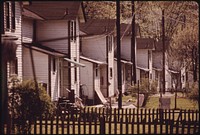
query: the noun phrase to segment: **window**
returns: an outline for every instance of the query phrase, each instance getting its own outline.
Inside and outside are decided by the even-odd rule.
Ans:
[[[11,28],[12,31],[15,30],[16,26],[15,21],[15,2],[13,1],[11,2],[5,2],[5,20],[6,18],[5,23],[6,23],[5,27],[8,32]]]
[[[96,73],[96,77],[98,77],[98,65],[97,63],[95,69]]]
[[[70,24],[70,40],[75,42],[76,40],[76,21],[74,20],[69,22]]]
[[[112,36],[106,36],[106,43],[108,50],[108,52],[111,52],[112,50],[112,43],[113,39]]]
[[[57,58],[53,57],[53,74],[56,70],[56,59]]]
[[[9,65],[11,67],[9,69],[10,75],[17,75],[18,70],[18,66],[17,62],[18,64],[17,56],[15,59],[11,61]]]
[[[5,13],[6,19],[6,23],[5,27],[6,25],[6,30],[10,29],[10,11],[9,9],[10,5],[9,7],[10,4],[11,3],[7,2],[5,4]]]
[[[11,3],[11,29],[14,30],[15,28],[15,2],[13,0]]]
[[[80,38],[80,47],[79,50],[80,48],[80,53],[82,53],[82,38]]]
[[[100,84],[103,85],[104,85],[104,77],[102,75],[100,79]]]
[[[110,68],[110,77],[114,76],[113,75],[112,72],[112,68]]]

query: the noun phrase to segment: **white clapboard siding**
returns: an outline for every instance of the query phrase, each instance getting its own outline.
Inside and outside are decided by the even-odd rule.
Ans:
[[[148,68],[148,50],[146,49],[138,49],[137,52],[137,65],[144,68]]]
[[[94,59],[99,60],[105,62],[106,62],[106,38],[103,34],[103,36],[97,36],[93,37],[83,38],[82,43],[82,51],[84,56],[93,58]]]
[[[61,88],[60,95],[61,97],[65,96],[63,97],[68,97],[68,93],[67,89],[69,88],[69,81],[68,76],[69,78],[68,68],[69,70],[68,66],[68,62],[66,60],[62,60],[61,62],[62,64],[60,68],[61,68]]]
[[[115,79],[114,73],[114,69],[115,71],[114,66],[114,40],[112,40],[112,45],[111,49],[112,47],[111,51],[108,51],[108,80],[109,84],[108,89],[109,93],[108,91],[109,95],[108,94],[109,97],[114,96],[114,77]],[[111,72],[110,69],[111,68],[112,69],[112,73],[109,72]],[[112,74],[112,77],[109,75]],[[112,39],[114,39],[113,37]]]
[[[31,43],[33,39],[33,20],[32,19],[24,18],[22,20],[22,41],[27,43]]]
[[[38,41],[47,40],[51,39],[62,38],[66,37],[67,38],[68,34],[68,21],[66,20],[50,20],[46,21],[37,21],[37,33],[36,31],[37,39]],[[47,42],[41,43],[44,45],[52,48],[65,53],[68,53],[68,39],[63,39],[64,40],[59,40]]]
[[[127,60],[131,60],[131,42],[130,37],[123,37],[123,38],[121,42],[121,58],[123,58]]]
[[[118,81],[117,66],[117,62],[115,59],[114,64],[114,92],[115,94],[117,89],[118,91]],[[126,71],[125,73],[125,68],[123,63],[121,63],[121,68],[122,82],[122,93],[126,92],[125,91],[125,87],[126,89],[125,84],[125,75]]]
[[[60,73],[59,68],[59,58],[55,58],[55,73],[53,70],[53,59],[51,59],[51,100],[53,101],[57,101],[60,96],[60,75],[59,71]]]
[[[103,86],[101,83],[100,88],[102,93],[104,97],[107,97],[107,74],[106,70],[107,66],[106,68],[107,65],[103,65],[101,66],[100,67],[100,78],[103,78]]]
[[[162,67],[162,61],[163,57],[162,52],[153,52],[153,56],[152,54],[153,58],[153,67],[158,67],[156,68],[161,67]]]
[[[80,79],[81,83],[83,86],[83,94],[87,96],[88,96],[89,99],[94,99],[94,86],[93,71],[93,63],[80,59],[80,62],[86,65],[85,66],[84,68],[80,68]]]
[[[23,76],[25,80],[28,79],[34,79],[33,72],[33,66],[35,67],[36,78],[38,82],[42,82],[47,84],[47,88],[48,86],[48,55],[34,50],[32,50],[33,55],[34,65],[33,65],[32,65],[30,52],[28,48],[23,47]]]
[[[15,30],[13,31],[9,30],[5,30],[5,35],[8,35],[15,36],[19,39],[15,41],[14,41],[18,46],[16,51],[16,55],[18,62],[18,76],[21,80],[22,78],[22,52],[21,37],[22,32],[21,27],[21,9],[20,2],[15,2],[15,21],[16,25],[15,26]],[[4,13],[4,27],[6,26],[5,23],[6,22],[5,11]],[[8,66],[8,76],[9,74],[9,64]],[[10,12],[10,16],[11,14],[11,9],[9,10]],[[11,17],[10,19],[10,25],[11,23]],[[5,9],[5,6],[4,7]]]

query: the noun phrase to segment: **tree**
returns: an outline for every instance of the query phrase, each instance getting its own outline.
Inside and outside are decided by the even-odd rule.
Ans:
[[[46,117],[50,117],[53,114],[55,106],[54,105],[51,101],[44,88],[40,86],[36,89],[34,81],[30,80],[24,81],[20,83],[16,78],[11,78],[12,84],[15,82],[19,82],[15,84],[16,85],[11,85],[10,89],[9,100],[9,110],[12,117],[12,119],[16,125],[17,131],[17,133],[21,134],[25,134],[30,133],[31,129],[31,125],[34,121],[35,119],[39,117],[44,117],[45,115],[49,115]]]

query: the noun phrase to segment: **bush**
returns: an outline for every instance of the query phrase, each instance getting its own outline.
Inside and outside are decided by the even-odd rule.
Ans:
[[[150,86],[150,84],[148,78],[142,78],[139,85],[139,92],[140,94],[144,94],[144,102],[143,106],[145,105],[147,100],[149,96],[149,95],[154,94],[158,93],[157,92],[157,82],[155,81],[152,82]],[[135,93],[138,93],[138,84],[137,84],[133,86],[131,86],[132,92],[132,96],[136,96],[137,94]]]
[[[55,108],[54,104],[51,102],[50,98],[47,94],[44,88],[40,86],[39,85],[37,90],[36,87],[35,82],[31,80],[27,80],[22,82],[17,85],[13,85],[10,90],[11,94],[9,96],[9,111],[11,112],[12,116],[12,118],[17,126],[17,133],[21,134],[25,134],[29,133],[31,129],[31,125],[37,117],[41,117],[46,115],[46,113],[49,117],[52,115]]]
[[[198,83],[196,82],[194,82],[191,87],[188,88],[188,94],[187,95],[189,98],[190,99],[198,102],[199,100],[199,92]]]

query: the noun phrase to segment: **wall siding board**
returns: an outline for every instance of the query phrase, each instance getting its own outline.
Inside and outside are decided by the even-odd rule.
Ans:
[[[21,43],[22,45],[21,40],[22,31],[21,28],[22,30],[21,26],[22,28],[21,22],[21,18],[22,18],[21,14],[22,10],[21,12],[20,2],[15,2],[15,26],[16,26],[14,31],[8,30],[9,31],[5,30],[5,35],[8,35],[15,36],[19,39],[15,41],[14,41],[18,46],[17,45],[16,55],[18,63],[18,76],[21,80],[22,78],[22,47]],[[8,65],[8,71],[7,69],[8,76],[9,78],[9,63]],[[4,26],[6,26],[5,23],[5,18],[4,21]],[[9,10],[10,12],[10,16],[11,14],[11,9]],[[5,11],[4,13],[4,19],[5,17]],[[10,19],[10,25],[11,23],[11,17]]]

